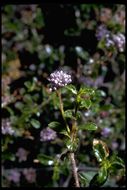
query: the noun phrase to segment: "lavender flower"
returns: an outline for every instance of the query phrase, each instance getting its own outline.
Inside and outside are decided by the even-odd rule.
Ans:
[[[50,90],[53,91],[51,90],[56,90],[61,87],[65,86],[70,83],[72,82],[72,80],[71,75],[70,75],[65,72],[61,70],[59,71],[55,71],[52,73],[51,73],[49,78],[47,79],[51,82],[51,86]]]
[[[108,48],[112,46],[117,48],[120,52],[123,52],[124,51],[125,43],[125,36],[121,33],[116,34],[112,34],[111,31],[108,30],[105,25],[101,25],[97,28],[96,35],[97,39],[100,40],[104,39],[105,41],[105,46]]]
[[[48,127],[44,129],[40,132],[40,137],[41,137],[40,141],[43,141],[41,142],[46,141],[54,140],[56,137],[57,136],[55,131],[51,129]]]
[[[113,37],[114,43],[115,43],[119,51],[122,52],[124,51],[125,43],[125,36],[121,33],[120,33],[116,35],[114,33]]]
[[[36,182],[36,173],[35,169],[31,168],[27,168],[29,169],[25,168],[23,171],[23,173],[26,179],[29,183],[33,183]]]
[[[2,134],[7,135],[14,135],[15,133],[14,129],[11,127],[11,123],[9,119],[3,119],[2,122]]]
[[[16,169],[11,169],[8,174],[7,177],[7,178],[9,181],[13,181],[15,183],[19,183],[20,181],[20,176],[21,176],[20,172]]]
[[[107,137],[108,137],[111,132],[111,129],[107,127],[106,127],[102,129],[101,134],[102,136]]]
[[[106,34],[105,39],[105,44],[107,48],[108,48],[115,45],[115,44],[110,34]]]
[[[106,35],[110,33],[108,29],[107,29],[105,25],[101,25],[97,28],[96,35],[97,39],[100,40],[103,38],[105,38]]]
[[[19,148],[16,154],[17,157],[19,157],[19,162],[26,161],[27,159],[28,154],[30,153],[23,148]]]

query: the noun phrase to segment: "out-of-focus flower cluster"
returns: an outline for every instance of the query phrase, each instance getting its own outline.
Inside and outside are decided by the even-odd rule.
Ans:
[[[15,133],[15,132],[11,125],[11,121],[8,119],[3,119],[2,122],[2,134],[5,135],[14,135]]]
[[[72,82],[72,80],[71,75],[70,75],[65,72],[61,70],[59,71],[55,71],[52,73],[50,75],[48,79],[51,83],[51,89],[50,87],[51,92],[52,90],[56,90],[61,87],[65,86],[70,83]]]
[[[21,177],[22,173],[23,174],[25,178],[27,181],[27,182],[31,183],[35,183],[36,181],[36,169],[35,169],[31,167],[32,168],[17,169],[18,168],[8,169],[6,170],[4,167],[2,170],[2,174],[5,178],[7,181],[8,182],[12,182],[16,184],[20,183]]]
[[[8,76],[4,77],[6,76],[2,77],[2,96],[1,101],[2,99],[2,105],[1,103],[2,107],[2,108],[6,106],[13,101],[14,97],[12,96],[11,96],[9,88],[9,84],[11,81],[10,77],[6,77]]]
[[[19,148],[16,154],[16,155],[19,159],[19,162],[26,161],[27,159],[27,155],[28,157],[29,152],[23,148]]]
[[[102,129],[101,134],[103,137],[108,137],[111,133],[111,129],[107,127],[106,127]]]
[[[25,168],[23,171],[23,173],[26,179],[29,183],[33,183],[36,182],[36,173],[35,169],[31,168]]]
[[[105,25],[101,25],[97,28],[96,35],[96,36],[98,40],[99,41],[103,39],[105,40],[105,46],[108,48],[112,46],[112,47],[116,47],[117,48],[119,52],[123,52],[125,47],[125,38],[124,34],[120,33],[114,34],[110,31],[109,31]]]
[[[21,174],[18,169],[14,168],[16,169],[12,169],[8,171],[7,178],[8,180],[14,182],[15,183],[19,183],[20,181]]]
[[[52,129],[51,129],[48,127],[44,129],[40,132],[40,141],[44,142],[42,141],[48,141],[53,140],[57,137],[56,132]]]

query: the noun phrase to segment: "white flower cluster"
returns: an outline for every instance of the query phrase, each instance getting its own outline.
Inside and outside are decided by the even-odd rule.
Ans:
[[[14,135],[15,133],[14,129],[11,127],[11,123],[9,119],[3,119],[2,122],[2,134],[5,135]]]
[[[125,36],[121,33],[120,33],[116,35],[113,35],[113,39],[116,45],[120,52],[123,52],[124,51],[125,43]]]
[[[48,79],[51,83],[51,89],[49,90],[53,91],[51,90],[56,90],[61,87],[65,86],[70,83],[72,82],[72,80],[71,75],[68,74],[61,70],[59,71],[55,71],[52,73],[51,73],[49,78]]]
[[[115,47],[117,48],[119,52],[123,52],[125,47],[125,35],[121,33],[114,34],[110,31],[107,29],[105,25],[101,25],[97,28],[96,35],[97,39],[100,40],[104,39],[105,40],[105,44],[107,48],[112,47],[110,46]]]

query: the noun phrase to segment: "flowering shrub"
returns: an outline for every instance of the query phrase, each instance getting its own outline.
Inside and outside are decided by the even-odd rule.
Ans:
[[[32,5],[13,5],[9,4],[2,6],[2,83],[2,95],[1,99],[2,115],[1,129],[2,135],[2,187],[81,187],[125,187],[125,79],[125,5],[123,4],[96,4],[66,4],[52,5],[48,4]]]

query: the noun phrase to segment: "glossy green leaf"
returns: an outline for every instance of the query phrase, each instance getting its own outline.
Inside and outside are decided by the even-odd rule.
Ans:
[[[33,127],[37,129],[40,128],[40,122],[34,119],[31,119],[30,123],[31,123]]]
[[[106,168],[105,167],[101,167],[99,171],[93,178],[90,182],[90,187],[95,187],[102,186],[106,181],[108,177],[108,173]]]
[[[77,95],[77,91],[75,87],[76,86],[69,84],[71,85],[69,85],[65,87],[73,93],[73,94]]]
[[[53,128],[59,127],[61,124],[58,122],[54,121],[50,123],[49,122],[48,127]]]
[[[53,157],[49,156],[46,155],[41,153],[41,154],[38,155],[37,158],[40,162],[41,164],[45,165],[49,165],[50,166],[54,164],[54,160]]]
[[[73,111],[71,110],[67,110],[64,112],[64,116],[67,118],[72,118],[73,116]]]
[[[125,163],[124,162],[121,158],[117,156],[113,156],[110,160],[111,165],[110,169],[114,170],[119,169],[121,169],[125,167]]]
[[[84,130],[97,130],[98,128],[96,124],[94,123],[88,123],[86,124],[81,125],[80,124],[79,129]]]
[[[109,150],[106,144],[105,142],[104,144],[104,142],[100,140],[94,139],[93,143],[93,147],[94,153],[98,161],[98,162],[102,162],[103,160],[109,156]]]
[[[85,99],[81,100],[80,104],[80,108],[84,108],[89,109],[90,108],[92,103],[90,99],[88,98],[89,99]]]

